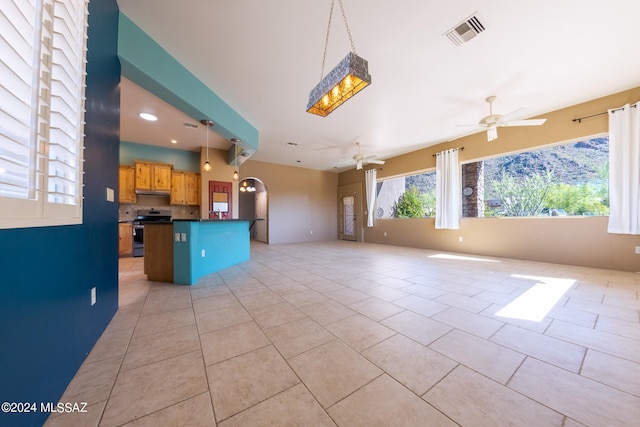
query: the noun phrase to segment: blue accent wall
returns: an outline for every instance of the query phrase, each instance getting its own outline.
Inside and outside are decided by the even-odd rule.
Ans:
[[[174,283],[178,284],[189,285],[195,284],[199,278],[250,259],[250,250],[249,221],[239,220],[217,220],[205,221],[173,221],[173,232],[186,235],[185,241],[174,242]],[[205,257],[202,257],[202,250],[205,250]]]
[[[86,104],[83,225],[0,230],[0,398],[1,402],[56,402],[117,310],[118,298],[118,203],[106,202],[106,187],[117,189],[119,156],[120,66],[117,56],[118,7],[115,0],[92,0],[89,4],[89,27]],[[0,425],[25,426],[42,424],[48,415],[38,412],[27,414],[0,414]],[[97,288],[97,305],[90,306],[90,290],[93,286]]]
[[[135,160],[147,160],[167,163],[172,164],[175,170],[196,172],[200,172],[200,152],[195,152],[154,146],[122,141],[120,143],[120,153],[119,158],[120,164],[127,165],[133,165]]]

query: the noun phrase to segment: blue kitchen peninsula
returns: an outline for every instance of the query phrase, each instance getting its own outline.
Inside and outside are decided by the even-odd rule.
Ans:
[[[192,285],[201,277],[240,263],[250,259],[250,226],[253,220],[236,219],[218,220],[184,220],[174,219],[173,224],[173,282],[177,284]]]

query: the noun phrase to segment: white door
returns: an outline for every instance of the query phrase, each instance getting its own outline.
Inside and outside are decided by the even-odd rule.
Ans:
[[[265,191],[260,192],[256,193],[256,218],[263,218],[263,220],[259,220],[255,222],[256,236],[256,240],[266,243],[268,243],[267,230],[267,192]]]
[[[356,241],[356,218],[354,206],[355,202],[355,198],[352,194],[348,196],[342,196],[342,239],[347,240]]]

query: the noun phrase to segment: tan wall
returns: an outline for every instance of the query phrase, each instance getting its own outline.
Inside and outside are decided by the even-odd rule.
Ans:
[[[551,217],[547,218],[462,218],[460,230],[434,230],[434,219],[398,219],[376,220],[373,228],[364,230],[364,238],[366,242],[389,244],[514,258],[629,271],[640,271],[640,255],[635,254],[635,246],[640,246],[640,236],[607,234],[607,217],[574,218],[570,217]],[[574,118],[588,116],[640,100],[640,87],[542,115],[548,121],[541,127],[499,128],[497,140],[488,143],[484,132],[423,149],[387,160],[377,175],[380,179],[436,168],[433,154],[449,148],[464,147],[464,151],[459,153],[459,159],[463,163],[529,149],[544,145],[563,142],[608,132],[608,116],[604,115],[585,120],[581,123],[573,122]],[[364,170],[340,173],[338,186],[364,181]],[[458,242],[461,235],[464,242]],[[387,237],[382,236],[386,230]]]
[[[268,231],[270,244],[330,240],[335,240],[337,236],[337,202],[336,197],[338,174],[274,164],[249,160],[240,167],[241,179],[245,177],[254,177],[259,179],[265,184],[268,195]]]

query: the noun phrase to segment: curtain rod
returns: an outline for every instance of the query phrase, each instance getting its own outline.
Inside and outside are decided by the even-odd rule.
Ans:
[[[452,150],[456,150],[463,151],[464,149],[464,147],[460,147],[456,148],[452,149]],[[441,153],[435,153],[437,154],[434,154],[431,156],[435,157]],[[445,149],[444,151],[446,151]]]
[[[581,123],[581,121],[587,119],[603,115],[608,114],[608,111],[604,111],[606,112],[603,112],[579,118],[574,119],[571,121]],[[624,109],[624,107],[622,107],[615,109],[611,110],[614,114],[616,111],[620,111]],[[634,104],[629,106],[632,108],[636,108],[638,104]]]

